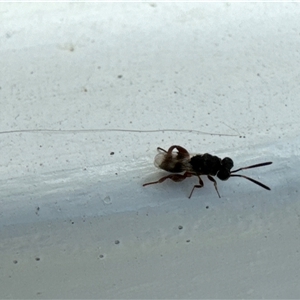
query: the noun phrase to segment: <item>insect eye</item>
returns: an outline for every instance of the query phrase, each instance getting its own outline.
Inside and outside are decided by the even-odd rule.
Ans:
[[[227,180],[230,176],[230,171],[226,170],[228,169],[223,168],[217,173],[217,177],[221,180]]]
[[[231,158],[227,157],[225,157],[222,161],[222,165],[225,169],[229,170],[233,167],[234,163],[233,165],[233,160]]]

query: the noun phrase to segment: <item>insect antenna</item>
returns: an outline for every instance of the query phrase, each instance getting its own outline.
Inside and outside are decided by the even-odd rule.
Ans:
[[[233,171],[230,172],[233,173],[243,170],[253,168],[264,166],[272,164],[272,162],[263,162],[265,163],[261,163],[245,167],[243,167]]]
[[[270,190],[270,188],[262,183],[256,180],[251,178],[244,175],[236,174],[231,174],[242,170],[249,169],[253,168],[260,167],[272,164],[272,162],[265,162],[263,163],[257,164],[245,167],[240,168],[236,170],[230,172],[230,177],[241,177],[246,179],[268,190]]]

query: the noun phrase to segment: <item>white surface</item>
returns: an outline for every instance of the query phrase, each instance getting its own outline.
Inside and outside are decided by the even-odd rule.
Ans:
[[[139,133],[126,132],[24,133],[1,134],[0,183],[0,298],[299,298],[300,241],[299,168],[299,121],[300,5],[296,3],[257,4],[199,3],[104,3],[0,4],[1,26],[0,46],[1,68],[1,131],[32,129],[165,129],[189,129],[237,135],[232,137],[179,132]],[[236,167],[272,160],[274,165],[243,172],[271,187],[269,192],[239,177],[217,183],[222,199],[218,198],[211,182],[204,179],[205,187],[194,192],[192,199],[186,199],[196,179],[192,178],[180,183],[168,182],[143,188],[142,183],[159,178],[165,173],[154,168],[153,161],[157,146],[167,148],[173,144],[179,144],[191,151],[232,157]]]

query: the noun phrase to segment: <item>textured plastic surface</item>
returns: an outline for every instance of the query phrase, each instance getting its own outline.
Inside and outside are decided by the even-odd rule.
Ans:
[[[300,203],[299,198],[299,68],[300,58],[299,21],[300,5],[296,3],[210,3],[54,3],[44,4],[1,3],[2,34],[0,38],[1,76],[0,90],[1,112],[1,131],[41,129],[64,130],[113,129],[193,129],[236,136],[220,136],[181,132],[52,132],[17,132],[0,134],[0,241],[0,298],[299,298],[300,243],[299,238]],[[208,153],[233,159],[236,168],[266,161],[274,161],[271,166],[244,171],[246,175],[261,181],[272,188],[269,192],[242,178],[230,178],[227,182],[218,181],[220,200],[211,182],[204,177],[204,188],[195,190],[192,199],[187,198],[197,178],[189,178],[181,183],[167,182],[142,188],[143,183],[155,180],[166,174],[153,166],[157,146],[167,148],[175,143],[194,153]]]

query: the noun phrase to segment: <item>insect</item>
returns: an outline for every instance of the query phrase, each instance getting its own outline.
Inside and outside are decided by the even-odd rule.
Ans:
[[[231,177],[242,177],[260,186],[265,189],[270,190],[270,188],[262,183],[245,175],[233,174],[242,170],[270,165],[273,162],[265,162],[241,168],[231,171],[233,167],[233,160],[227,156],[223,159],[207,153],[192,155],[184,148],[178,145],[173,145],[167,151],[159,147],[157,149],[159,153],[156,155],[154,163],[156,167],[175,174],[170,174],[161,178],[156,181],[143,184],[145,186],[164,182],[166,179],[170,179],[176,182],[180,182],[189,177],[197,176],[199,180],[199,184],[195,185],[194,186],[189,196],[191,198],[195,188],[202,188],[204,184],[200,176],[205,174],[211,182],[212,181],[219,197],[221,198],[217,187],[217,183],[213,176],[217,176],[221,180],[226,180]],[[182,174],[177,174],[177,173],[185,172]]]

